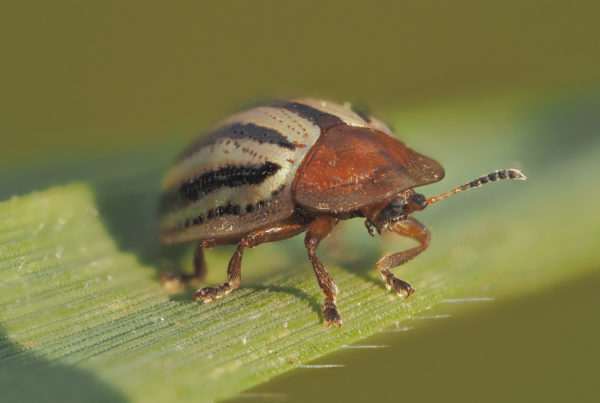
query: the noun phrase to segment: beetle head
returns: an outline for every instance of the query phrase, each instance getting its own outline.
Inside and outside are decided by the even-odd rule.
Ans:
[[[390,229],[396,222],[406,220],[411,213],[422,210],[427,206],[427,200],[424,195],[417,193],[414,190],[410,189],[401,193],[395,197],[379,210],[374,212],[367,217],[370,224],[380,233],[383,228]]]
[[[407,219],[408,215],[416,211],[421,211],[427,206],[464,190],[482,186],[484,184],[504,179],[526,180],[525,176],[521,171],[514,169],[504,169],[495,171],[480,177],[466,184],[438,196],[427,198],[411,189],[406,190],[402,192],[389,201],[382,204],[369,206],[360,211],[367,219],[365,224],[370,234],[373,235],[372,226],[380,233],[382,229],[391,229],[395,223]]]

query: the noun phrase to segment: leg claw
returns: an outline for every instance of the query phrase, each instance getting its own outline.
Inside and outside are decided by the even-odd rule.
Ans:
[[[389,291],[394,290],[401,299],[406,299],[415,292],[411,285],[404,281],[399,279],[394,276],[389,272],[386,273],[382,273],[382,277],[383,277],[386,283],[386,289]]]
[[[197,301],[201,300],[205,303],[207,303],[220,298],[227,294],[232,290],[228,283],[222,285],[217,287],[207,287],[200,289],[193,294],[193,299]]]
[[[414,289],[411,286],[411,285],[404,281],[394,277],[392,281],[392,286],[395,291],[399,297],[403,299],[407,299],[408,297],[414,293]]]
[[[328,298],[325,301],[323,308],[323,314],[324,324],[328,327],[333,324],[341,328],[342,322],[337,306],[334,301]]]

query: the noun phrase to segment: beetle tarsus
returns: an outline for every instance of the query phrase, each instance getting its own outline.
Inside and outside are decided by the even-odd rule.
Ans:
[[[184,277],[179,273],[171,271],[163,271],[159,273],[158,278],[161,285],[171,294],[177,294],[183,291],[185,282],[182,277]]]
[[[393,287],[397,294],[397,295],[403,299],[407,299],[408,297],[414,293],[414,289],[412,288],[410,284],[400,279],[394,277],[393,282]]]
[[[410,284],[402,280],[397,278],[388,270],[381,270],[381,274],[386,284],[386,289],[389,291],[394,290],[401,299],[406,299],[415,292]]]
[[[194,293],[193,297],[196,301],[200,300],[205,303],[207,303],[220,298],[228,294],[232,291],[233,287],[228,283],[215,287],[206,287],[201,289]]]
[[[323,309],[323,318],[324,324],[328,327],[333,324],[341,328],[342,321],[336,304],[334,300],[327,297],[324,302]]]
[[[173,283],[177,284],[182,282],[182,275],[178,273],[171,271],[163,271],[159,273],[158,278],[161,284],[165,285]]]

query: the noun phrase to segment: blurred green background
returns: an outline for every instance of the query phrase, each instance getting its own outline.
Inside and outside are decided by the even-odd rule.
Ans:
[[[564,165],[598,146],[600,73],[600,3],[592,1],[553,2],[549,1],[361,2],[179,2],[172,4],[146,1],[126,2],[31,1],[3,3],[0,15],[0,132],[1,199],[77,179],[94,181],[100,200],[112,189],[137,191],[129,178],[155,181],[184,144],[233,110],[264,99],[292,96],[310,96],[365,105],[392,123],[400,138],[424,153],[441,159],[452,176],[434,189],[446,189],[503,164],[514,164],[540,175],[564,154]],[[242,396],[243,401],[283,398],[295,402],[318,396],[349,400],[406,398],[457,401],[534,400],[540,396],[549,401],[575,395],[575,401],[591,400],[590,375],[597,373],[591,357],[598,358],[596,312],[599,300],[592,292],[600,286],[598,274],[576,277],[564,286],[555,284],[551,291],[470,310],[458,307],[451,322],[435,321],[406,334],[390,333],[366,343],[391,345],[372,354],[345,350],[322,362],[344,363],[347,367],[315,373],[307,370],[295,371]],[[143,263],[154,264],[156,251],[148,252],[153,225],[147,223],[149,208],[138,211],[125,191],[124,196],[98,201],[108,211],[132,211],[127,220],[107,223],[122,249],[135,252]],[[585,219],[585,188],[555,208],[560,219]],[[487,117],[513,116],[505,128],[513,140],[504,148]],[[445,222],[446,239],[452,239],[450,224],[460,224],[461,217],[448,217]],[[454,127],[440,127],[439,122],[455,122],[454,112],[461,117]],[[508,197],[506,191],[487,189],[493,197]],[[479,156],[477,144],[488,144],[488,150]],[[118,399],[110,390],[103,395],[106,401]],[[433,224],[444,212],[427,215]],[[219,281],[224,273],[212,273],[211,281]],[[470,133],[455,132],[460,127],[471,127]],[[518,123],[532,130],[512,130]],[[597,172],[577,172],[586,179]],[[113,178],[108,186],[97,177]],[[401,381],[392,375],[397,364]],[[585,263],[599,269],[599,261]],[[579,292],[584,298],[566,298]],[[413,396],[406,388],[416,384]],[[567,384],[553,389],[564,378]],[[509,329],[521,329],[518,337]],[[466,154],[456,155],[461,145]],[[141,194],[156,195],[145,188]],[[165,150],[158,158],[155,149]]]
[[[189,139],[234,109],[262,99],[292,95],[312,96],[341,101],[360,102],[379,112],[506,94],[540,94],[544,96],[567,89],[587,88],[600,82],[598,14],[600,7],[595,1],[525,1],[483,2],[479,1],[371,2],[348,1],[340,2],[180,2],[167,6],[161,1],[26,1],[4,2],[0,16],[0,41],[2,52],[0,67],[0,119],[4,146],[0,151],[0,166],[54,160],[57,156],[96,153],[161,144],[169,137]]]

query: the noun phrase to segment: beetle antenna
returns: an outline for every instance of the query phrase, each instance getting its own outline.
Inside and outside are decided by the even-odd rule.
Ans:
[[[497,170],[486,175],[478,178],[470,182],[452,190],[437,196],[433,197],[427,199],[427,205],[430,205],[449,196],[471,188],[479,187],[491,181],[493,182],[498,180],[505,179],[526,180],[526,176],[520,171],[516,169],[505,169],[501,170]]]

